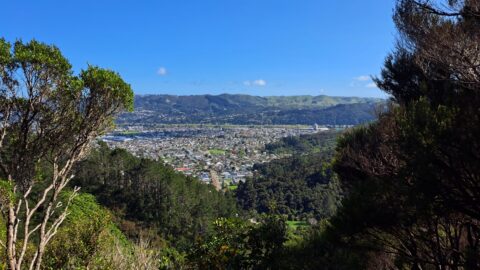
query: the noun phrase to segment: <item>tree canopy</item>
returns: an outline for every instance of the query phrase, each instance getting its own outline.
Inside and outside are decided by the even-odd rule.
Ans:
[[[73,165],[86,154],[92,140],[113,126],[113,116],[124,110],[133,110],[133,90],[116,72],[90,65],[77,76],[73,74],[72,67],[57,47],[33,40],[29,42],[16,41],[13,45],[4,39],[0,40],[0,176],[5,188],[2,193],[2,213],[7,221],[7,255],[10,269],[21,269],[31,237],[36,237],[37,249],[30,261],[30,269],[40,269],[45,248],[66,217],[69,203],[79,190],[75,189],[67,203],[62,206],[57,203],[61,192],[69,182]],[[33,223],[33,216],[42,215],[41,221]],[[17,250],[17,241],[23,243]],[[21,240],[18,233],[22,226]]]
[[[393,17],[400,33],[396,51],[387,57],[380,77],[376,79],[378,86],[393,96],[389,111],[382,114],[376,122],[365,127],[357,128],[343,136],[338,143],[334,169],[348,194],[324,234],[326,240],[322,247],[338,247],[338,252],[333,249],[321,256],[336,254],[348,258],[363,258],[362,268],[429,269],[476,269],[480,267],[479,228],[480,139],[480,67],[479,62],[480,26],[480,5],[477,1],[425,1],[399,0]]]

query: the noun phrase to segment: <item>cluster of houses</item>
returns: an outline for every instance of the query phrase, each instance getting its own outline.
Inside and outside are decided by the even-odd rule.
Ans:
[[[283,137],[314,133],[325,129],[319,126],[307,127],[287,126],[277,127],[249,126],[203,127],[193,126],[169,126],[146,130],[136,126],[136,130],[118,131],[103,138],[111,147],[124,148],[136,155],[156,159],[160,159],[169,164],[179,172],[196,177],[202,182],[217,185],[222,189],[240,183],[253,175],[252,169],[254,164],[267,162],[280,157],[264,151],[264,146]]]

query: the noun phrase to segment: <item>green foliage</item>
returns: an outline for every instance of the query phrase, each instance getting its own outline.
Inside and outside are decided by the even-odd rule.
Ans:
[[[0,179],[0,202],[2,206],[5,206],[9,204],[9,203],[13,203],[16,197],[14,192],[12,183],[6,180],[4,180]]]
[[[464,70],[463,66],[468,64],[466,55],[445,57],[461,43],[462,51],[468,51],[478,46],[478,27],[471,28],[470,19],[462,16],[454,22],[434,14],[436,9],[427,3],[422,7],[410,0],[398,1],[396,19],[402,33],[402,44],[415,44],[407,48],[400,48],[387,58],[381,79],[376,80],[378,85],[391,94],[396,103],[373,124],[358,128],[346,134],[339,140],[334,166],[347,195],[320,240],[319,248],[325,249],[317,255],[321,258],[333,258],[342,254],[352,258],[362,258],[360,266],[364,268],[375,266],[388,269],[476,269],[480,267],[480,247],[476,244],[480,238],[480,208],[477,203],[480,196],[478,188],[480,171],[479,160],[480,155],[480,110],[479,79],[471,79],[468,84],[460,77],[469,75],[473,69]],[[446,42],[441,46],[430,44],[434,38],[440,38],[435,42]],[[445,51],[437,58],[428,58],[438,53],[438,47]],[[421,64],[426,56],[429,64],[425,66]],[[467,8],[473,2],[466,1],[463,5]],[[429,36],[428,42],[419,41]],[[460,38],[458,32],[467,35]],[[327,265],[335,266],[335,260]],[[425,12],[426,8],[433,12]]]
[[[0,215],[0,240],[2,243],[6,243],[7,230],[6,229],[6,221],[3,216],[4,215]],[[6,249],[2,246],[0,246],[0,269],[2,270],[7,269],[7,268],[6,261],[7,263],[6,254]]]
[[[328,217],[332,215],[337,207],[341,197],[341,192],[338,182],[329,165],[329,159],[328,154],[320,153],[316,153],[306,155],[296,156],[275,160],[271,162],[254,166],[255,173],[254,177],[239,185],[235,192],[239,206],[248,211],[255,211],[259,213],[280,214],[286,215],[291,219],[304,219],[312,217],[316,219],[320,219]]]
[[[1,120],[0,177],[10,179],[8,183],[1,182],[1,209],[3,214],[9,218],[8,260],[11,268],[17,268],[33,259],[32,267],[39,268],[42,264],[44,250],[64,218],[60,212],[64,207],[57,201],[68,181],[72,165],[81,158],[93,139],[110,128],[116,114],[126,109],[132,109],[133,99],[133,91],[117,73],[96,67],[89,66],[87,70],[81,71],[79,77],[73,74],[72,66],[57,47],[33,40],[26,42],[18,40],[12,45],[1,38],[0,43],[0,116]],[[68,252],[75,253],[77,259],[86,262],[93,251],[88,248],[94,244],[85,242],[82,235],[73,235],[78,241],[72,246],[65,247],[67,254],[56,254],[50,263],[56,264],[78,264],[74,262],[65,262]],[[104,227],[104,224],[84,224],[91,229]],[[87,234],[93,237],[97,233],[87,230]],[[7,204],[9,214],[5,215]],[[23,243],[15,247],[15,243]],[[87,208],[94,205],[90,203]],[[33,258],[32,251],[36,254]]]
[[[116,114],[126,109],[131,110],[133,105],[133,92],[129,85],[125,83],[119,75],[112,71],[90,66],[86,70],[82,70],[79,76],[73,75],[72,66],[57,47],[33,40],[26,42],[19,40],[12,45],[3,39],[0,42],[1,61],[0,66],[1,89],[0,98],[2,121],[8,121],[8,126],[2,128],[2,132],[6,131],[0,152],[3,167],[2,174],[7,172],[14,182],[26,189],[30,185],[35,177],[35,169],[37,160],[60,160],[64,162],[75,157],[93,137],[104,132],[110,128]]]
[[[239,219],[219,219],[214,222],[215,226],[215,234],[207,239],[198,239],[189,255],[189,265],[195,269],[277,269],[279,266],[277,262],[283,249],[283,244],[286,239],[286,226],[285,222],[282,218],[274,216],[264,216],[258,225]]]
[[[136,107],[148,110],[153,110],[157,111],[168,112],[172,105],[182,111],[188,112],[193,112],[197,110],[220,111],[226,109],[231,111],[243,110],[247,109],[256,112],[260,109],[265,108],[297,109],[314,108],[323,108],[340,104],[352,104],[381,101],[380,99],[348,97],[312,96],[269,96],[265,97],[244,95],[221,94],[223,95],[200,95],[186,96],[164,95],[138,96],[136,100]]]
[[[43,267],[47,269],[150,269],[177,269],[183,265],[183,256],[171,247],[165,246],[153,248],[148,240],[141,239],[137,242],[129,241],[113,222],[111,213],[97,203],[93,195],[87,194],[81,194],[74,199],[64,225],[53,239],[46,252]],[[70,195],[66,193],[62,196],[64,201]]]
[[[403,104],[406,104],[413,100],[417,99],[425,94],[424,84],[427,78],[419,66],[415,64],[414,59],[415,56],[411,53],[404,49],[401,48],[394,53],[387,56],[381,74],[381,78],[374,79],[375,83],[386,92],[392,95],[396,102]]]
[[[24,66],[30,66],[38,72],[43,70],[47,70],[55,76],[67,76],[71,75],[71,69],[72,67],[68,60],[64,57],[59,49],[55,46],[42,43],[35,40],[25,43],[20,40],[15,42],[13,47],[14,51],[12,59],[15,65]]]
[[[298,136],[292,136],[283,138],[279,141],[267,144],[265,148],[268,152],[278,154],[304,154],[320,152],[324,153],[328,153],[333,151],[335,147],[337,137],[342,133],[335,131],[326,131],[317,133]]]
[[[120,226],[131,237],[138,238],[141,227],[154,228],[163,237],[178,247],[186,247],[198,236],[208,234],[211,230],[211,221],[219,217],[228,217],[236,213],[234,200],[229,195],[216,191],[213,187],[206,185],[195,179],[176,172],[169,166],[159,161],[138,158],[124,150],[120,149],[111,150],[102,142],[99,147],[93,151],[89,157],[78,165],[76,172],[76,176],[72,184],[81,186],[88,192],[94,194],[99,202],[113,211],[120,218],[135,223],[123,222]]]
[[[254,124],[259,125],[282,124],[305,124],[310,125],[314,123],[325,124],[352,125],[372,121],[375,117],[372,112],[376,105],[384,101],[380,99],[346,97],[308,96],[262,97],[256,96],[223,94],[217,96],[207,95],[185,96],[161,95],[135,96],[135,107],[142,111],[150,111],[154,113],[146,115],[142,113],[124,114],[117,122],[121,124],[139,122],[154,124],[176,123],[213,124]]]
[[[11,44],[4,39],[5,38],[0,38],[0,67],[2,67],[1,71],[5,71],[3,69],[7,64],[11,63],[11,57],[12,57],[10,53],[11,48]]]
[[[116,227],[112,222],[112,218],[109,212],[96,203],[95,199],[92,195],[86,194],[79,194],[73,201],[69,209],[69,213],[64,225],[54,237],[46,252],[44,263],[44,267],[48,269],[65,269],[93,267],[103,259],[100,255],[102,251],[118,242],[125,247],[131,245],[122,233]]]
[[[478,64],[469,62],[478,54],[479,13],[476,1],[447,1],[452,6],[463,6],[454,19],[446,18],[425,0],[423,7],[413,0],[397,1],[395,18],[402,39],[397,50],[387,57],[381,76],[375,83],[391,95],[394,103],[376,122],[350,130],[338,140],[332,166],[332,150],[336,134],[327,133],[297,138],[287,138],[266,147],[270,152],[295,154],[291,157],[255,166],[256,174],[234,191],[239,206],[253,215],[259,213],[280,214],[284,217],[260,215],[259,222],[232,217],[236,211],[230,192],[220,193],[192,178],[181,175],[161,162],[137,158],[122,149],[110,150],[103,143],[76,168],[75,184],[83,186],[116,215],[115,220],[127,235],[139,241],[133,245],[113,224],[111,214],[96,203],[93,196],[83,194],[75,199],[66,223],[56,236],[47,251],[45,268],[90,268],[113,269],[137,268],[250,269],[480,269],[480,188],[480,125]],[[135,102],[143,109],[169,114],[169,121],[257,123],[313,123],[354,124],[369,121],[366,112],[373,104],[335,105],[336,100],[328,97],[294,97],[208,96],[169,96],[138,97]],[[9,43],[0,40],[0,71],[3,76],[18,63],[46,63],[61,77],[68,74],[70,66],[55,47],[43,45],[35,41],[25,44],[17,42],[12,56]],[[133,98],[130,87],[113,72],[91,67],[80,75],[64,82],[74,90],[66,94],[80,94],[86,86],[94,93],[111,92],[127,109]],[[141,242],[146,232],[153,232],[156,250]],[[0,193],[10,201],[10,185],[0,182]],[[303,226],[308,217],[319,221],[317,225]],[[20,109],[26,102],[19,100]],[[99,99],[100,104],[110,104]]]
[[[359,252],[350,246],[342,244],[342,235],[336,234],[336,231],[328,221],[322,220],[319,224],[311,227],[287,242],[279,263],[282,266],[278,269],[326,269],[345,270],[368,269],[368,260],[371,256],[366,252]],[[372,265],[372,269],[384,269],[379,265]]]
[[[298,221],[294,220],[296,221],[287,221],[287,223],[288,227],[294,230],[295,230],[301,227],[305,227],[309,225],[308,224],[306,221]]]
[[[354,242],[349,243],[350,253],[356,245],[358,253],[379,252],[368,260],[383,258],[383,263],[401,268],[413,265],[434,265],[444,263],[438,259],[422,262],[412,262],[429,256],[433,253],[440,254],[453,265],[461,264],[469,252],[480,252],[466,243],[453,244],[449,239],[459,239],[471,233],[473,238],[477,238],[480,232],[468,224],[477,222],[460,211],[465,209],[473,212],[477,206],[466,203],[471,193],[466,196],[456,190],[464,188],[466,183],[471,183],[469,178],[460,178],[466,168],[473,174],[477,167],[471,157],[471,149],[458,143],[468,138],[471,143],[476,139],[472,136],[478,129],[472,124],[467,132],[458,119],[458,108],[449,108],[443,105],[433,106],[425,99],[421,98],[404,107],[393,108],[391,112],[381,117],[378,123],[358,129],[346,135],[339,143],[335,169],[348,191],[348,197],[342,202],[342,206],[332,220],[334,233],[346,239],[356,238]],[[451,257],[452,249],[458,250],[462,257]],[[389,252],[393,252],[396,256],[384,256]],[[451,148],[452,143],[461,149]],[[465,132],[458,133],[459,129]],[[430,239],[436,239],[433,243]],[[448,157],[455,159],[444,159]]]
[[[93,95],[106,96],[104,102],[109,102],[115,100],[113,98],[117,99],[124,109],[128,111],[133,111],[133,99],[134,95],[132,90],[129,84],[125,83],[121,78],[119,74],[113,71],[104,69],[94,66],[89,66],[87,70],[83,70],[80,75],[80,79],[81,78],[85,86],[99,93],[92,93]],[[104,106],[107,108],[109,106]]]

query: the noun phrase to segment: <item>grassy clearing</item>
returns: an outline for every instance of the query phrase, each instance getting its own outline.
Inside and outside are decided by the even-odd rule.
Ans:
[[[212,149],[208,150],[209,154],[212,155],[224,155],[226,154],[226,150],[220,149]]]
[[[142,132],[130,130],[126,130],[128,131],[123,131],[119,134],[124,135],[137,135],[141,133]]]
[[[287,247],[295,247],[302,243],[304,241],[305,233],[308,229],[310,225],[307,222],[303,221],[288,221],[286,222],[287,226],[287,241],[283,244]]]
[[[305,221],[288,221],[286,222],[289,229],[291,229],[295,230],[300,227],[307,227],[310,225]]]
[[[229,185],[228,188],[229,190],[233,191],[237,189],[238,187],[238,185]]]

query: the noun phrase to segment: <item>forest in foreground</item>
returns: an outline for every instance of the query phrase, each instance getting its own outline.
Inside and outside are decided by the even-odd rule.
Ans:
[[[480,11],[479,0],[451,1],[427,1],[397,0],[393,18],[399,33],[395,50],[387,56],[381,74],[374,82],[391,97],[387,110],[379,112],[377,120],[338,134],[325,134],[285,139],[275,144],[266,146],[266,150],[290,153],[290,157],[256,166],[256,173],[235,191],[219,191],[192,178],[178,173],[162,162],[139,158],[121,149],[110,149],[95,139],[112,128],[116,116],[121,112],[133,110],[133,90],[116,72],[91,65],[75,75],[69,62],[56,47],[36,41],[10,43],[0,38],[0,268],[7,269],[480,269]]]

